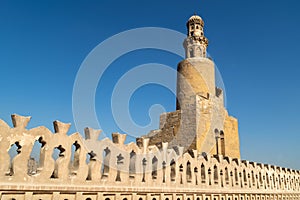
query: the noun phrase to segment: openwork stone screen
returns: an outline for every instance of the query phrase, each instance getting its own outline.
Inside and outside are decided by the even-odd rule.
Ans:
[[[212,156],[208,155],[203,156],[197,151],[183,153],[183,147],[168,149],[168,143],[163,143],[161,149],[149,145],[148,139],[141,140],[137,143],[124,144],[126,136],[118,133],[112,134],[112,141],[107,138],[103,140],[97,140],[101,131],[86,128],[84,140],[79,133],[67,135],[70,125],[58,121],[54,122],[54,134],[44,126],[27,130],[26,127],[31,118],[16,115],[12,115],[13,129],[0,119],[0,193],[1,199],[51,199],[120,200],[237,200],[276,200],[300,199],[300,171],[231,158],[218,155]],[[34,153],[37,158],[32,158]]]

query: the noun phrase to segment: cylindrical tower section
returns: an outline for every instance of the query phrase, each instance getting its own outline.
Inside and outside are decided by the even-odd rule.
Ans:
[[[177,104],[176,106],[177,110],[188,109],[194,101],[195,95],[199,95],[207,98],[211,95],[215,95],[215,75],[214,62],[207,58],[189,58],[182,61],[178,64],[177,73]]]

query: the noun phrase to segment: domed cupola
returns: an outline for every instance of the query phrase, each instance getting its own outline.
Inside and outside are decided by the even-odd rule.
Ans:
[[[187,24],[188,36],[194,36],[195,32],[197,33],[199,32],[203,34],[203,31],[204,23],[201,17],[195,14],[196,15],[191,16],[188,21]]]
[[[201,17],[195,14],[194,15],[190,17],[187,23],[187,28],[188,34],[187,32],[187,37],[184,43],[184,46],[186,50],[186,58],[201,57],[206,57],[206,49],[208,45],[208,40],[204,35],[204,22]]]

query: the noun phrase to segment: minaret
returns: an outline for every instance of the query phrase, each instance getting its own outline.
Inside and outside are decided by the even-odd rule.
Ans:
[[[160,118],[160,126],[158,130],[151,131],[147,136],[150,140],[150,145],[156,145],[161,146],[163,142],[168,142],[170,147],[174,147],[179,146],[184,147],[184,151],[203,153],[214,155],[221,155],[236,158],[240,158],[238,127],[237,119],[233,117],[229,116],[223,102],[223,94],[222,89],[216,87],[215,82],[215,65],[213,61],[207,57],[207,51],[208,41],[204,34],[204,23],[201,17],[197,15],[193,15],[187,22],[187,37],[184,41],[183,45],[186,53],[186,58],[178,64],[177,71],[177,98],[176,111],[162,114]]]
[[[233,117],[229,116],[223,102],[223,91],[215,86],[215,64],[207,55],[208,40],[204,34],[204,23],[201,17],[197,15],[192,15],[187,22],[187,37],[184,41],[183,45],[185,49],[186,58],[178,64],[177,72],[177,103],[176,108],[181,112],[180,126],[176,135],[176,140],[171,142],[184,146],[186,150],[190,150],[194,149],[206,153],[227,155],[233,157],[240,157],[239,146],[238,127],[237,120]]]
[[[192,96],[199,95],[207,98],[211,95],[215,95],[215,75],[214,64],[207,56],[206,50],[208,45],[208,39],[204,35],[204,23],[201,17],[197,15],[192,15],[194,16],[190,17],[187,23],[187,37],[184,41],[183,45],[185,49],[186,55],[186,59],[178,64],[177,92],[177,111],[186,106],[185,104],[190,104],[189,100]]]

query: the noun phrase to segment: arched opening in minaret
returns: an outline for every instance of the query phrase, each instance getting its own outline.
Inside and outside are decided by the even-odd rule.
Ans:
[[[203,57],[202,52],[200,47],[196,47],[196,49],[195,56],[198,57],[202,57],[202,55]]]
[[[189,54],[191,58],[194,57],[195,57],[194,52],[194,51],[191,47],[189,50]]]

